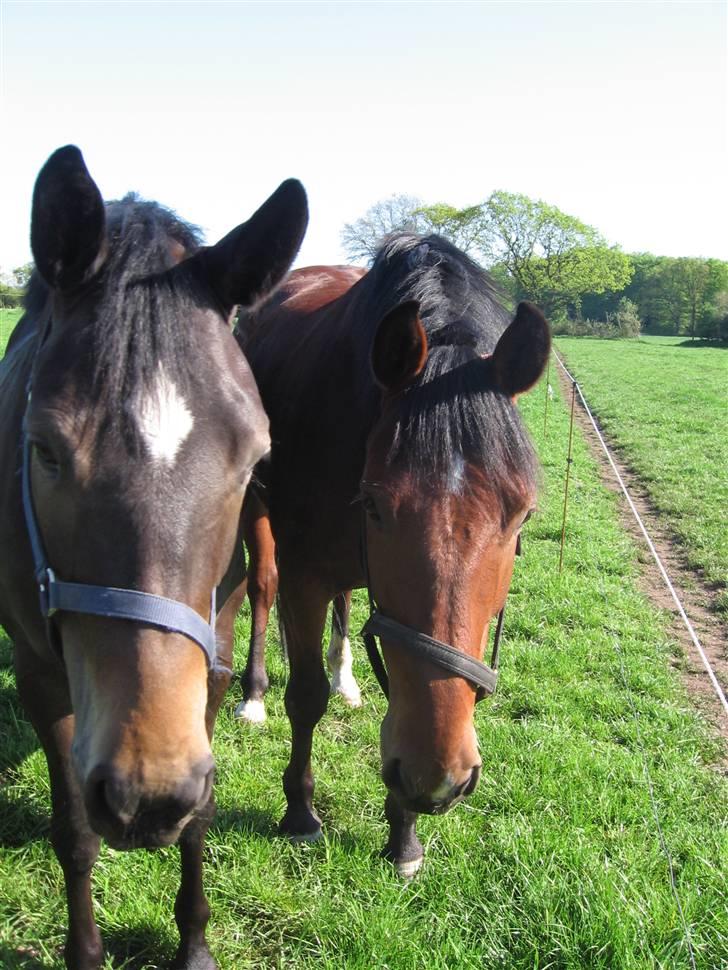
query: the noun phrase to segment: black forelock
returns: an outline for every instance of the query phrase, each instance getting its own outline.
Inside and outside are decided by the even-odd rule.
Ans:
[[[429,352],[424,369],[411,386],[398,396],[395,432],[388,457],[390,464],[402,464],[411,472],[435,485],[449,479],[456,464],[464,461],[477,469],[501,497],[505,513],[522,503],[524,490],[535,490],[538,465],[530,440],[513,401],[495,388],[486,359],[511,319],[501,303],[499,292],[487,273],[453,245],[435,234],[424,237],[408,233],[396,233],[385,240],[368,275],[374,300],[382,302],[368,317],[376,324],[398,303],[416,298],[420,305],[420,317],[427,336]]]
[[[111,403],[131,399],[147,382],[161,363],[170,377],[186,383],[190,354],[191,334],[188,327],[180,326],[180,318],[193,301],[193,291],[183,272],[171,272],[176,261],[172,248],[174,244],[182,247],[186,255],[193,255],[201,246],[200,230],[181,221],[174,212],[154,202],[142,200],[133,193],[118,201],[107,203],[107,233],[109,253],[101,274],[102,293],[94,329],[94,383]]]

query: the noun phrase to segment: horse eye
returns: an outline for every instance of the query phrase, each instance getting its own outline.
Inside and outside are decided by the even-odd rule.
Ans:
[[[49,473],[54,475],[58,473],[60,468],[59,463],[50,450],[44,445],[38,442],[33,442],[33,446],[34,452],[42,468]]]
[[[522,522],[522,526],[526,524],[531,518],[534,510],[529,510],[524,518]]]
[[[379,522],[380,518],[376,504],[371,496],[363,494],[361,499],[363,507],[369,517],[374,521]]]

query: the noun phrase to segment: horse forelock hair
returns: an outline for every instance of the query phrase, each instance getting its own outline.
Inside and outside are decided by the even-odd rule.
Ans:
[[[428,338],[428,354],[424,370],[398,398],[394,435],[387,458],[390,465],[403,464],[410,473],[438,488],[458,481],[463,461],[476,468],[488,485],[500,498],[503,512],[506,517],[523,502],[524,494],[536,490],[539,463],[514,402],[495,387],[486,360],[509,321],[497,288],[486,272],[458,249],[437,235],[421,236],[410,233],[396,233],[385,240],[370,270],[372,294],[385,294],[385,300],[366,316],[376,324],[401,301],[416,299],[420,305],[420,318]],[[374,335],[368,334],[369,348]]]
[[[94,349],[94,386],[114,410],[120,403],[133,401],[145,388],[161,364],[168,376],[184,387],[188,383],[195,336],[186,322],[187,312],[196,301],[195,291],[182,267],[172,273],[175,263],[170,244],[179,244],[188,256],[194,254],[201,246],[200,230],[183,222],[170,210],[130,193],[120,201],[107,203],[107,231],[109,253],[101,275],[102,294],[93,327]]]
[[[129,431],[135,426],[128,419],[129,413],[148,388],[160,366],[182,392],[187,388],[195,363],[203,352],[197,345],[195,330],[187,325],[191,310],[201,303],[200,283],[187,272],[183,263],[177,265],[179,255],[191,256],[201,248],[201,230],[184,222],[171,210],[131,193],[120,200],[106,203],[106,255],[101,269],[87,285],[93,304],[88,319],[77,323],[83,331],[84,353],[88,354],[87,382],[91,399],[102,406],[108,424]],[[26,315],[35,319],[41,327],[48,310],[49,289],[36,271],[32,276],[25,297]]]

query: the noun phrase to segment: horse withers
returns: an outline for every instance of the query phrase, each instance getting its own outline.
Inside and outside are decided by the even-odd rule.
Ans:
[[[131,196],[105,205],[76,147],[55,151],[38,175],[32,205],[31,242],[36,267],[21,318],[0,367],[0,621],[14,642],[17,689],[47,756],[51,784],[53,844],[65,877],[69,916],[65,961],[72,970],[89,970],[103,964],[102,943],[93,915],[89,879],[102,836],[119,849],[181,844],[182,879],[174,910],[181,938],[174,967],[201,970],[216,966],[204,938],[210,911],[201,885],[202,844],[213,815],[211,735],[216,712],[230,678],[233,618],[241,600],[237,591],[214,599],[231,557],[244,494],[253,467],[270,446],[268,423],[251,371],[232,336],[229,322],[235,305],[258,301],[282,278],[299,247],[307,221],[306,195],[297,181],[284,182],[247,223],[241,224],[215,246],[201,247],[197,232],[160,205]]]
[[[292,751],[283,782],[288,805],[280,829],[295,839],[316,839],[322,826],[313,806],[312,733],[326,706],[329,691],[320,651],[327,604],[342,591],[368,585],[374,613],[369,629],[380,634],[389,682],[389,704],[381,729],[382,777],[388,790],[384,809],[391,829],[384,853],[404,876],[420,867],[424,852],[414,830],[418,813],[442,813],[476,788],[481,762],[473,721],[475,698],[493,689],[495,675],[481,663],[492,619],[501,611],[508,591],[519,533],[536,500],[537,462],[514,401],[540,378],[551,346],[547,324],[537,308],[522,302],[511,322],[485,272],[444,239],[403,233],[386,240],[368,272],[350,267],[315,267],[293,271],[270,300],[239,318],[237,335],[253,369],[271,425],[272,447],[266,492],[270,525],[277,548],[280,608],[291,665],[285,701],[292,728]]]

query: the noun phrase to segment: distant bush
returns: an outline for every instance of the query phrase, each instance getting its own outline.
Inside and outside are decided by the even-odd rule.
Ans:
[[[715,340],[728,344],[728,290],[716,294],[712,305],[697,326],[697,335],[704,339]]]
[[[5,308],[21,307],[23,298],[23,288],[9,284],[10,283],[0,282],[0,307]]]
[[[626,297],[620,299],[616,312],[613,314],[607,314],[607,323],[615,328],[617,336],[625,338],[638,338],[642,327],[637,305]]]
[[[605,321],[579,317],[573,318],[563,315],[551,321],[552,332],[556,335],[581,336],[589,336],[604,339],[627,338],[635,338],[639,336],[641,326],[641,322],[636,304],[626,298],[622,298],[619,303],[617,309],[614,313],[607,313]]]

